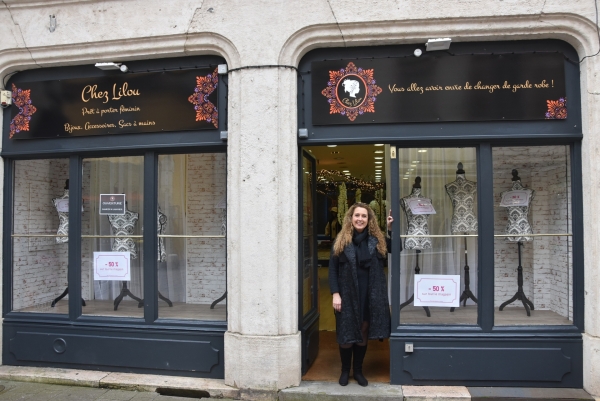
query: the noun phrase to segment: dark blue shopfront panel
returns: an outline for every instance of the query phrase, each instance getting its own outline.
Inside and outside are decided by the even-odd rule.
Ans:
[[[128,329],[120,328],[87,328],[68,326],[61,327],[56,325],[50,326],[25,323],[4,323],[4,348],[3,363],[9,365],[43,366],[145,373],[165,374],[214,378],[224,378],[224,346],[223,331],[214,331],[160,330],[137,328]]]
[[[504,386],[508,385],[522,387],[582,387],[582,339],[546,338],[459,338],[393,337],[390,341],[391,354],[396,362],[392,364],[391,377],[392,384],[411,384],[415,385],[444,384],[456,385],[460,383],[472,386]],[[406,343],[412,343],[415,350],[411,353],[404,352]]]

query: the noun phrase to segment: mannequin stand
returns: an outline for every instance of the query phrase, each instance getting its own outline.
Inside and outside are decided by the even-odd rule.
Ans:
[[[419,260],[419,255],[421,252],[421,250],[416,250],[416,258],[415,275],[417,275],[420,273]],[[409,299],[400,305],[399,310],[401,310],[406,306],[410,304],[414,301],[414,292]],[[425,310],[427,317],[431,316],[429,308],[427,306],[423,306],[424,311]]]
[[[127,286],[127,281],[123,281],[123,286],[119,295],[114,301],[114,310],[116,311],[120,303],[126,295],[133,299],[139,302],[138,307],[143,306],[143,300],[137,297],[131,293]]]
[[[467,258],[468,255],[467,250],[467,239],[468,238],[464,237],[465,263],[464,269],[465,277],[464,281],[465,285],[465,288],[459,299],[459,303],[463,302],[463,306],[465,306],[468,299],[473,300],[477,305],[478,301],[470,289],[470,269],[468,265]],[[450,312],[454,312],[455,307],[450,308]]]
[[[521,262],[521,246],[523,246],[522,242],[519,241],[518,244],[518,289],[515,295],[509,300],[503,303],[499,308],[501,312],[505,307],[515,301],[519,300],[522,302],[527,314],[527,316],[531,316],[530,309],[534,311],[534,305],[525,295],[523,289],[523,270]]]
[[[56,303],[65,297],[68,293],[68,287],[67,287],[62,294],[53,300],[51,304],[51,307],[55,307]],[[86,306],[86,304],[83,298],[81,299],[82,303],[82,306]]]
[[[158,296],[159,298],[167,303],[169,307],[171,307],[173,306],[172,302],[159,291],[158,292]],[[144,301],[142,300],[144,299],[140,300],[138,304],[138,308],[142,308],[144,305]]]
[[[225,299],[226,299],[227,295],[227,290],[221,297],[216,300],[211,304],[210,309],[214,309],[215,305],[219,303]]]

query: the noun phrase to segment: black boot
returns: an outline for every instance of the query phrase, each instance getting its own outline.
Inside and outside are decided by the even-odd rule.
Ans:
[[[366,353],[367,349],[367,345],[361,346],[354,344],[353,347],[354,360],[353,361],[353,374],[354,378],[360,386],[366,387],[368,385],[368,381],[364,376],[362,372],[363,363]]]
[[[346,348],[342,348],[341,346],[339,347],[340,353],[342,366],[342,370],[341,375],[339,379],[339,383],[341,386],[345,386],[348,384],[349,376],[351,365],[353,351],[353,347]]]

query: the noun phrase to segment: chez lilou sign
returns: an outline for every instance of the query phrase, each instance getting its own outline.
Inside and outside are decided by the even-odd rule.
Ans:
[[[218,128],[217,88],[219,79],[216,69],[192,69],[158,73],[140,73],[77,79],[13,83],[11,88],[13,101],[9,137],[13,139],[26,139],[170,131],[213,129]]]
[[[312,125],[366,124],[383,123],[471,121],[567,119],[567,105],[563,54],[554,53],[532,53],[530,54],[437,56],[376,59],[362,59],[313,62],[311,67],[312,85]]]

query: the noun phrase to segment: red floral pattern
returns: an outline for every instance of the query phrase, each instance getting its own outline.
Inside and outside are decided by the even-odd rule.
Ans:
[[[12,100],[14,105],[19,108],[18,114],[11,120],[10,127],[9,138],[11,138],[17,133],[21,131],[29,131],[29,121],[31,120],[31,116],[37,111],[36,107],[31,104],[30,94],[31,90],[25,90],[18,88],[12,83]]]
[[[546,119],[567,119],[567,102],[566,98],[560,98],[557,100],[547,100],[547,104],[548,110],[545,115]]]
[[[193,104],[196,111],[196,121],[205,121],[212,124],[218,129],[218,111],[216,106],[209,100],[209,96],[218,87],[218,74],[216,68],[213,73],[205,76],[196,76],[197,84],[193,94],[189,96],[188,101]]]
[[[364,114],[365,112],[374,113],[376,97],[382,92],[382,88],[376,85],[373,69],[367,69],[357,68],[353,62],[349,62],[348,66],[337,71],[329,71],[329,80],[326,88],[322,90],[321,94],[327,98],[330,105],[330,114],[337,114],[346,115],[350,121],[354,121],[358,116]],[[337,94],[337,87],[341,80],[348,75],[355,75],[362,79],[366,86],[366,98],[361,104],[355,107],[350,107],[340,103]]]

